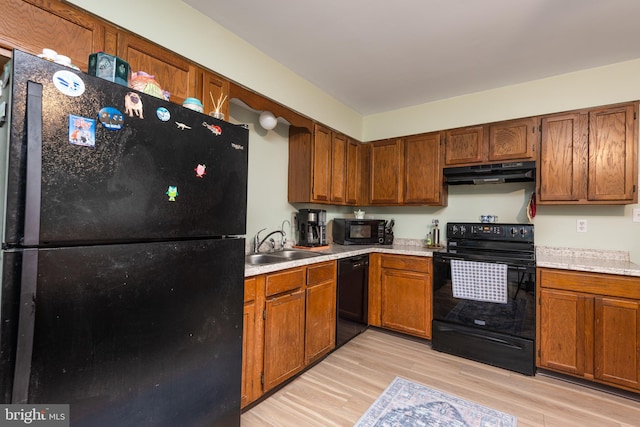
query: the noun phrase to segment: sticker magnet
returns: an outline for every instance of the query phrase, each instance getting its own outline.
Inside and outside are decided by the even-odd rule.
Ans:
[[[177,186],[171,186],[171,184],[168,188],[168,189],[165,194],[170,198],[168,199],[170,202],[174,202],[175,201],[177,196],[178,196]]]
[[[202,164],[198,164],[196,168],[194,170],[196,173],[196,177],[201,178],[203,178],[206,174],[205,169],[206,171],[206,165]]]
[[[69,141],[71,144],[91,147],[95,147],[95,140],[96,120],[79,116],[69,114]]]
[[[125,95],[125,114],[127,114],[131,117],[136,116],[143,120],[143,106],[141,98],[138,94],[133,92],[130,92]]]
[[[169,111],[164,107],[160,107],[156,110],[156,114],[159,120],[166,122],[170,119],[171,115]]]
[[[124,117],[122,113],[117,109],[113,107],[103,107],[98,113],[98,119],[104,128],[111,130],[120,130],[123,126],[124,121]]]
[[[79,76],[72,72],[68,70],[62,70],[55,72],[52,78],[55,87],[62,93],[68,96],[77,97],[81,95],[85,92],[85,85],[83,81]]]

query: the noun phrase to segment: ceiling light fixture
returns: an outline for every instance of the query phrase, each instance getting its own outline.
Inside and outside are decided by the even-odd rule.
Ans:
[[[274,114],[269,111],[264,111],[260,114],[259,118],[259,122],[262,127],[266,130],[271,130],[275,128],[277,124],[277,119],[274,115]]]

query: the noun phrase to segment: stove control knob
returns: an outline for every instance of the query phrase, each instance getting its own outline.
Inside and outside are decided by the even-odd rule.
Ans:
[[[523,227],[523,228],[520,229],[520,233],[522,237],[526,236],[527,232],[527,229]]]
[[[512,227],[510,230],[510,234],[513,236],[515,236],[517,233],[517,229],[516,227]]]

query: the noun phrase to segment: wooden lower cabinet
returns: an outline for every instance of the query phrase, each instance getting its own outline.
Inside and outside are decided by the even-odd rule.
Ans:
[[[538,321],[538,366],[563,373],[634,391],[640,390],[640,279],[631,277],[591,273],[582,273],[548,269],[538,269],[539,302]]]
[[[307,277],[306,304],[305,355],[305,364],[309,364],[331,351],[335,347],[336,339],[336,315],[337,311],[336,304],[336,274],[337,270],[335,262],[328,262],[308,267]]]
[[[300,372],[306,367],[331,351],[335,346],[336,308],[336,281],[337,265],[335,261],[329,261],[252,277],[245,280],[245,318],[243,344],[243,362],[242,407],[258,399],[265,393]],[[255,298],[247,297],[248,289],[255,289]]]
[[[300,289],[291,293],[267,299],[265,306],[266,315],[264,341],[264,392],[269,390],[300,371],[304,366],[305,313],[305,289]]]
[[[423,338],[431,339],[432,303],[432,279],[431,275],[432,263],[431,258],[410,256],[379,254],[373,254],[370,260],[369,305],[369,323],[374,325]]]

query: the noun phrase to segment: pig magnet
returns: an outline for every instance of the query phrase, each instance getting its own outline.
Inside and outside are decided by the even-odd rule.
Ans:
[[[205,169],[206,171],[206,165],[202,164],[198,164],[196,168],[194,170],[196,173],[196,177],[201,178],[203,178],[206,174]]]

